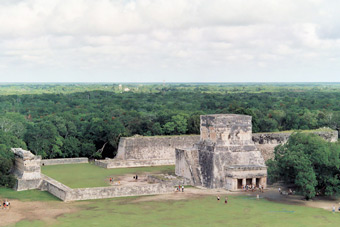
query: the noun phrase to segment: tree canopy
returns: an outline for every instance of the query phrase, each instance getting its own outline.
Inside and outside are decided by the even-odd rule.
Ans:
[[[268,169],[268,174],[271,181],[276,181],[281,180],[288,184],[294,184],[301,193],[307,198],[313,198],[316,194],[325,195],[337,195],[340,191],[340,144],[328,142],[316,135],[305,133],[296,133],[291,135],[287,143],[279,146],[275,148],[275,159],[267,161]]]

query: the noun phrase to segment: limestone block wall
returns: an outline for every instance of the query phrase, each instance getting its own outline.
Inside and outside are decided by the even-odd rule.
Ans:
[[[173,165],[175,161],[175,148],[182,148],[187,147],[196,142],[199,137],[195,135],[193,136],[187,135],[189,136],[165,136],[143,137],[122,137],[120,140],[117,155],[115,159],[124,160],[139,160],[162,159],[167,159],[172,161]]]
[[[169,159],[159,159],[139,160],[122,160],[111,159],[107,160],[95,160],[95,165],[105,168],[120,168],[139,167],[155,166],[168,165],[174,165],[174,161]]]
[[[95,164],[104,168],[119,168],[143,166],[170,165],[175,164],[175,149],[186,149],[191,147],[200,141],[200,135],[187,135],[183,136],[177,136],[129,137],[122,137],[120,140],[117,155],[114,159],[104,160],[96,160]],[[226,138],[224,137],[237,138],[238,143],[244,146],[242,149],[252,149],[255,144],[256,149],[260,151],[265,161],[274,157],[274,149],[277,145],[285,143],[288,139],[291,133],[255,133],[251,135],[251,126],[245,117],[240,117],[239,122],[242,127],[232,125],[233,123],[228,123],[231,127],[232,130],[228,133],[225,132],[223,128],[218,128],[209,126],[209,119],[205,119],[205,129],[203,129],[203,138],[208,138],[208,136],[215,137],[216,142],[219,136],[219,142]],[[326,131],[317,131],[313,132],[325,139],[333,142],[337,141],[338,135],[337,131],[324,130]],[[250,135],[254,145],[250,145],[249,134]],[[232,144],[229,144],[229,150],[233,148]]]
[[[42,175],[42,182],[39,188],[39,189],[43,191],[47,191],[61,200],[66,201],[72,200],[71,199],[71,193],[73,189],[72,189],[61,183],[45,175]]]
[[[160,194],[164,194],[173,192],[173,188],[172,184],[148,184],[146,185],[122,186],[99,187],[93,188],[86,188],[74,189],[70,192],[65,201],[85,200],[94,199],[99,199],[119,197],[130,196],[153,195]]]
[[[211,115],[204,115],[200,116],[200,141],[207,141],[215,143],[218,146],[231,146],[236,145],[236,146],[253,144],[252,140],[252,131],[251,116],[244,115],[228,114],[229,115],[221,114],[215,114]]]
[[[197,185],[201,187],[203,179],[201,178],[202,174],[201,173],[201,169],[199,165],[199,154],[197,149],[176,149],[176,156],[175,175],[183,177],[191,181],[193,185]]]
[[[189,179],[181,177],[178,177],[166,175],[156,175],[158,176],[152,175],[148,175],[147,178],[147,182],[150,183],[163,183],[161,184],[167,183],[171,183],[172,186],[185,185],[192,185],[192,181]]]
[[[89,162],[88,158],[82,157],[80,158],[71,158],[53,159],[42,159],[41,161],[41,165],[52,165],[69,164],[74,164],[87,163]]]
[[[42,181],[39,187],[39,189],[43,191],[47,191],[58,198],[63,201],[75,201],[82,200],[99,199],[119,197],[130,196],[152,195],[169,193],[173,192],[173,187],[172,183],[162,183],[148,184],[128,186],[111,186],[105,187],[83,188],[73,189],[45,175],[42,175]]]
[[[16,185],[14,186],[14,190],[18,191],[22,191],[27,190],[36,189],[40,187],[42,180],[40,179],[25,180],[21,179],[17,179]]]
[[[14,187],[15,190],[20,191],[33,189],[38,188],[41,182],[41,173],[40,164],[41,158],[42,157],[33,155],[30,151],[24,150],[21,148],[13,148],[10,150],[14,153],[15,157],[15,161],[12,172],[16,176],[17,180],[16,184]]]

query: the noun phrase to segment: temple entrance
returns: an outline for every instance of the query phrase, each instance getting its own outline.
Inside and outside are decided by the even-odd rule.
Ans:
[[[260,182],[260,178],[256,178],[256,187],[259,187]]]
[[[246,181],[246,185],[252,185],[252,178],[247,178]]]
[[[242,179],[237,179],[237,189],[242,189]]]

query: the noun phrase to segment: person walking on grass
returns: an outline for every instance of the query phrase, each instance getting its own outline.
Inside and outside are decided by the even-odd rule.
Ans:
[[[218,203],[220,200],[220,196],[218,194],[217,199]]]
[[[182,192],[184,192],[184,185],[182,185]]]
[[[226,196],[225,198],[225,204],[229,203],[228,202],[228,198]]]

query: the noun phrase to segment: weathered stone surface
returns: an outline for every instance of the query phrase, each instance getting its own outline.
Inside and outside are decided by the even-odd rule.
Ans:
[[[47,176],[43,175],[40,190],[47,191],[63,201],[74,201],[83,200],[98,199],[119,197],[132,196],[148,195],[163,194],[173,192],[173,187],[172,183],[160,183],[148,184],[129,186],[114,186],[102,187],[86,188],[82,188],[72,189],[61,183]]]
[[[171,165],[175,163],[175,148],[187,148],[194,144],[196,144],[200,141],[205,141],[207,137],[211,143],[216,143],[217,150],[228,150],[233,152],[259,150],[265,161],[274,157],[274,149],[277,145],[286,143],[291,133],[259,133],[251,134],[251,123],[246,119],[251,119],[251,116],[237,115],[229,115],[229,118],[236,118],[237,120],[233,122],[229,122],[226,120],[221,120],[216,122],[212,122],[210,117],[205,117],[202,125],[206,126],[201,129],[201,135],[179,136],[165,136],[145,137],[141,136],[135,137],[123,137],[120,141],[117,156],[113,159],[96,161],[96,165],[106,168],[110,168],[133,167],[153,165]],[[327,129],[323,132],[322,129],[312,132],[331,142],[337,141],[338,132]],[[224,126],[218,125],[225,123],[231,127],[225,130]],[[233,142],[228,142],[228,140],[233,140]],[[236,123],[240,124],[238,127]],[[254,143],[249,139],[250,137]]]
[[[162,184],[171,183],[172,186],[185,185],[192,185],[192,181],[191,183],[190,179],[185,178],[171,175],[170,175],[148,175],[147,178],[147,182],[150,183],[160,183]]]
[[[145,137],[141,136],[135,137],[122,137],[120,140],[117,155],[114,159],[100,160],[96,160],[95,164],[102,167],[107,168],[137,167],[148,166],[171,165],[175,165],[175,148],[181,148],[188,147],[188,144],[194,144],[200,138],[197,136],[186,135],[188,136],[163,136]]]
[[[89,162],[88,158],[84,157],[79,157],[81,158],[71,158],[53,159],[42,159],[41,161],[41,165],[53,165],[70,164],[74,164],[87,163]]]
[[[165,159],[160,159],[140,160],[133,160],[135,159],[129,160],[109,159],[107,160],[95,160],[95,165],[105,168],[121,168],[138,167],[155,166],[168,165],[172,165],[174,164],[173,160]]]
[[[267,172],[261,152],[258,151],[252,139],[251,117],[242,115],[206,115],[201,117],[201,133],[200,141],[194,145],[192,149],[176,149],[176,174],[187,178],[195,184],[209,188],[226,188],[234,191],[239,186],[237,183],[239,179],[250,177],[254,184],[258,184],[261,178],[262,186],[266,187],[266,183],[262,178],[266,178]]]
[[[33,155],[30,151],[27,151],[20,148],[13,148],[10,150],[14,153],[15,157],[15,161],[13,169],[13,173],[16,177],[17,178],[17,182],[14,189],[19,191],[33,189],[38,187],[40,183],[41,179],[41,173],[40,164],[41,158],[42,157]]]

